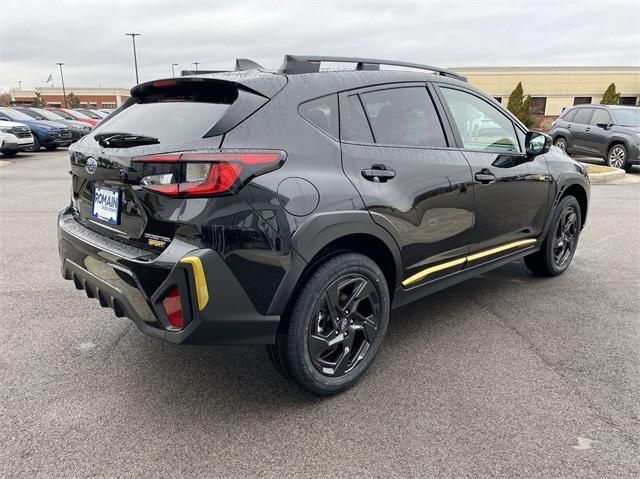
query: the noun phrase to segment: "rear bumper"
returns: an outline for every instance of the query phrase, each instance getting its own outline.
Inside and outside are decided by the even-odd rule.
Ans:
[[[77,289],[83,289],[88,297],[97,299],[101,306],[113,309],[116,316],[130,318],[143,333],[174,343],[201,344],[274,344],[280,316],[265,316],[258,313],[234,276],[217,253],[208,249],[199,249],[176,237],[161,255],[150,255],[147,251],[127,247],[85,228],[76,221],[67,209],[59,214],[58,229],[59,249],[63,278],[73,281]],[[161,303],[168,291],[175,287],[179,287],[186,327],[181,330],[171,328]],[[192,262],[181,262],[185,257],[196,258],[202,266],[203,276],[198,274]],[[202,288],[206,289],[207,302],[203,302]]]

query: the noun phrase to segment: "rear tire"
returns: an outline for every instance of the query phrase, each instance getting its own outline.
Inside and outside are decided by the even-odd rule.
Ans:
[[[308,276],[295,296],[293,304],[280,327],[275,348],[277,353],[270,356],[275,364],[280,363],[285,374],[293,383],[315,394],[330,395],[346,390],[360,380],[373,361],[382,344],[387,329],[390,305],[390,297],[385,277],[376,263],[366,256],[355,253],[342,253],[325,260]]]
[[[568,267],[571,262],[576,250],[581,229],[581,215],[580,206],[576,198],[572,196],[566,196],[560,202],[554,214],[551,225],[540,250],[524,258],[525,264],[534,274],[542,276],[556,276],[562,274]]]
[[[59,147],[56,145],[49,145],[44,148],[49,151],[53,151],[57,149]]]

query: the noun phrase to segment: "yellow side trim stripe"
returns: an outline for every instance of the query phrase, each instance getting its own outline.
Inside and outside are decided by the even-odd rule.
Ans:
[[[518,247],[535,243],[538,240],[534,239],[526,239],[513,242],[486,250],[467,256],[467,261],[472,261],[501,252]]]
[[[496,247],[492,248],[464,257],[445,262],[438,265],[427,268],[409,277],[402,282],[402,286],[407,286],[420,280],[433,273],[437,272],[456,266],[460,265],[466,262],[472,261],[504,251],[522,246],[529,245],[536,243],[537,239],[526,239],[509,243]]]
[[[189,256],[181,259],[179,262],[189,264],[192,266],[194,276],[198,307],[199,310],[203,310],[209,301],[209,293],[203,266],[200,258],[196,256]]]

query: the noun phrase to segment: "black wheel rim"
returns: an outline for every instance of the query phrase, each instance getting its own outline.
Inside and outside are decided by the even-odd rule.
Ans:
[[[312,319],[309,326],[307,338],[309,355],[315,368],[324,375],[335,377],[343,376],[351,371],[364,360],[378,333],[380,307],[378,293],[371,280],[360,274],[350,274],[342,277],[331,283],[317,300]]]
[[[568,207],[561,213],[560,217],[554,238],[553,249],[553,256],[556,267],[561,268],[565,267],[569,262],[575,250],[578,234],[578,219],[577,212],[573,207]]]

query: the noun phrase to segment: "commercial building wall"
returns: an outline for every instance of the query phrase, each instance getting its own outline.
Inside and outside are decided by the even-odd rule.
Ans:
[[[87,107],[106,108],[118,108],[130,95],[129,90],[122,88],[102,88],[70,87],[65,89],[67,94],[72,93],[79,98],[81,106]],[[33,90],[24,90],[12,89],[10,91],[12,102],[16,104],[30,104],[35,96],[36,92],[40,93],[42,99],[46,106],[63,106],[64,100],[62,88],[41,87],[37,87]]]

